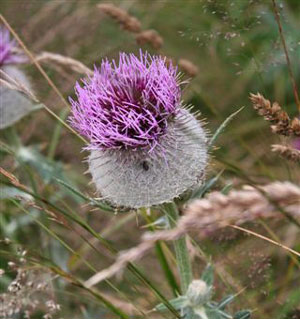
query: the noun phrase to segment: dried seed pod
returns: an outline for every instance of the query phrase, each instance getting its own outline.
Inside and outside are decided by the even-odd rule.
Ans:
[[[300,150],[298,150],[288,146],[278,144],[274,144],[273,146],[272,144],[272,151],[279,154],[282,157],[294,162],[300,163]]]
[[[159,49],[161,48],[163,44],[163,40],[161,36],[159,35],[157,31],[149,29],[141,32],[136,36],[136,40],[139,45],[143,45],[147,43],[151,45],[154,49]]]
[[[250,99],[252,103],[255,110],[257,110],[258,114],[265,117],[264,118],[271,123],[272,123],[271,128],[272,132],[278,134],[286,136],[290,136],[292,135],[296,136],[300,136],[300,120],[295,117],[292,121],[286,112],[285,112],[277,102],[271,103],[270,101],[264,98],[261,94],[257,93],[258,94],[250,94]]]
[[[114,19],[126,30],[133,33],[138,32],[140,32],[141,28],[141,24],[139,20],[136,18],[132,16],[126,11],[125,10],[114,5],[109,3],[102,3],[98,5],[98,8],[108,15]]]
[[[178,62],[179,67],[188,75],[192,77],[195,77],[197,75],[199,71],[197,66],[190,61],[186,59],[180,59]]]
[[[300,121],[299,119],[295,117],[291,122],[291,129],[293,132],[295,136],[300,136]]]

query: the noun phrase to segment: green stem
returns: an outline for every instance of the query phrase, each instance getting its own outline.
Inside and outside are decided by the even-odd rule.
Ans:
[[[182,294],[185,294],[193,278],[192,275],[192,270],[187,247],[186,242],[186,237],[182,237],[174,242],[175,251],[177,263],[179,271],[181,286]],[[164,211],[169,221],[171,229],[172,227],[173,229],[176,225],[179,217],[179,213],[176,204],[172,202],[173,203],[168,203],[164,205]]]
[[[51,141],[49,145],[48,153],[48,157],[49,159],[53,159],[55,154],[56,148],[58,144],[62,129],[62,123],[60,122],[58,122],[54,130]],[[69,112],[69,108],[65,108],[60,112],[59,117],[63,122],[65,120]]]
[[[4,133],[11,147],[12,147],[16,150],[18,150],[22,145],[22,143],[19,137],[15,127],[13,126],[9,127],[4,130]]]
[[[177,297],[180,290],[175,278],[175,277],[170,267],[162,245],[160,241],[155,244],[155,248],[158,259],[161,265],[167,280],[173,292],[175,298],[176,297]],[[156,226],[152,225],[153,221],[152,216],[148,216],[146,210],[147,209],[140,209],[140,212],[145,220],[150,225],[149,227],[151,231],[155,231],[155,227]]]

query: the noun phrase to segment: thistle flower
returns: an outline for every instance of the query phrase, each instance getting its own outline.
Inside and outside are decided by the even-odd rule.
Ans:
[[[215,319],[219,318],[244,319],[251,319],[251,311],[247,310],[241,310],[232,315],[226,312],[229,305],[235,298],[235,296],[231,295],[226,296],[219,302],[212,300],[213,294],[212,295],[213,287],[213,267],[209,264],[203,272],[201,279],[195,280],[191,282],[185,295],[176,298],[169,301],[175,308],[175,309],[180,311],[182,317],[188,317],[202,319]],[[164,311],[168,309],[164,304],[159,304],[154,309],[158,311]]]
[[[208,286],[206,282],[202,280],[193,280],[189,286],[186,295],[190,306],[197,306],[202,305],[206,303],[210,300],[212,294],[212,290],[210,286]]]
[[[90,144],[86,148],[92,152],[89,158],[89,170],[98,189],[103,197],[115,205],[135,208],[146,207],[170,201],[187,190],[197,185],[203,177],[207,159],[206,134],[201,125],[191,113],[182,107],[180,84],[176,68],[166,63],[166,59],[159,56],[151,56],[140,51],[139,58],[132,54],[121,53],[119,62],[103,60],[100,69],[95,68],[94,75],[83,81],[83,87],[78,82],[75,87],[77,100],[70,99],[72,107],[71,125],[90,140]]]
[[[26,58],[24,55],[16,53],[17,46],[16,45],[15,40],[10,39],[10,34],[8,30],[2,26],[0,26],[0,68],[4,65],[11,64],[17,64],[26,62]]]
[[[0,27],[0,69],[12,79],[28,89],[31,90],[31,85],[24,72],[15,66],[18,64],[26,62],[26,56],[16,52],[17,48],[15,41],[10,39],[10,35],[8,30],[1,26]],[[0,91],[0,97],[1,101],[0,106],[0,129],[7,128],[15,123],[34,109],[31,101],[23,94],[15,90],[8,88],[1,84]]]

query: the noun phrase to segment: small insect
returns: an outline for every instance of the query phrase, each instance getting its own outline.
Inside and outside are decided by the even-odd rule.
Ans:
[[[142,164],[143,169],[146,171],[150,170],[149,169],[149,163],[147,161],[143,161]]]

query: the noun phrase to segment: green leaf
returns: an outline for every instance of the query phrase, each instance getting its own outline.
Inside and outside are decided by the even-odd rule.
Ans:
[[[247,319],[251,318],[251,311],[247,310],[243,310],[238,312],[234,315],[233,319]]]
[[[225,195],[227,195],[233,187],[233,184],[232,183],[228,183],[228,184],[224,186],[220,192]]]
[[[63,126],[61,122],[58,122],[53,132],[53,134],[51,140],[49,144],[48,152],[48,156],[46,156],[50,159],[53,159],[55,154],[56,148],[59,142],[60,134],[61,136],[62,126]],[[66,107],[67,108],[62,109],[59,116],[63,122],[65,120],[70,110]]]
[[[97,207],[104,211],[111,212],[115,212],[115,211],[112,207],[105,203],[91,198],[87,196],[72,186],[68,184],[62,180],[58,178],[54,178],[58,183],[66,188],[78,197],[87,201],[93,206]]]
[[[210,308],[206,309],[206,313],[207,313],[209,319],[232,319],[232,316],[226,313],[219,309],[208,309]]]
[[[13,187],[7,186],[2,186],[1,188],[0,195],[0,199],[11,199],[9,198],[22,199],[28,201],[34,200],[33,199],[33,197],[25,192],[24,192],[21,190]]]
[[[214,278],[214,270],[212,264],[208,264],[204,271],[203,272],[201,278],[210,288],[213,284]]]
[[[17,150],[16,155],[20,162],[27,164],[35,169],[43,179],[45,183],[50,183],[55,177],[59,178],[63,178],[63,171],[62,164],[48,159],[41,154],[37,149],[30,147],[22,147]]]
[[[209,144],[208,145],[208,149],[211,149],[212,147],[215,143],[220,134],[224,131],[227,126],[234,118],[244,107],[239,108],[237,111],[233,113],[228,117],[225,120],[220,126],[210,140]]]
[[[190,198],[191,199],[198,198],[202,198],[204,194],[212,188],[216,183],[217,182],[224,171],[223,169],[221,172],[220,172],[214,177],[210,179],[204,184],[200,186],[200,187],[194,190]]]
[[[169,300],[169,302],[176,310],[180,310],[186,307],[187,305],[187,297],[185,296],[180,296],[174,299]],[[157,311],[163,311],[167,310],[167,307],[163,304],[162,303],[158,305],[153,308]]]
[[[221,300],[217,307],[219,309],[224,310],[226,306],[234,300],[235,296],[233,295],[229,295],[227,296]]]
[[[79,225],[90,233],[94,237],[98,239],[108,250],[114,254],[117,254],[118,252],[111,244],[90,226],[80,215],[76,215],[73,213],[67,212],[45,198],[42,197],[35,193],[26,190],[26,192],[32,196],[37,200],[42,202],[50,207],[55,209],[57,212],[62,214],[66,217]],[[145,275],[133,264],[129,263],[127,267],[142,283],[146,286],[165,304],[169,311],[173,313],[176,318],[180,318],[180,315],[168,301]],[[16,189],[20,187],[14,186]],[[13,185],[9,183],[10,187]],[[4,181],[3,184],[7,184]]]
[[[143,228],[149,228],[162,229],[166,229],[170,228],[169,222],[166,217],[167,216],[161,216],[154,221],[143,226]]]

